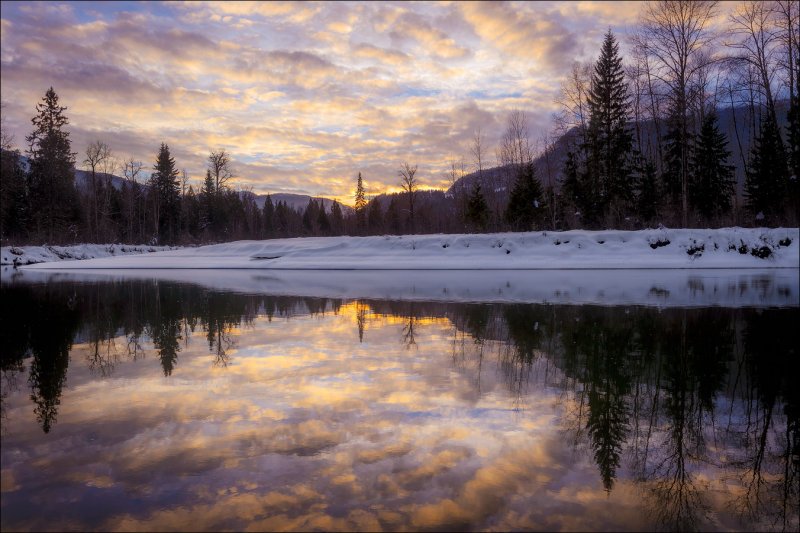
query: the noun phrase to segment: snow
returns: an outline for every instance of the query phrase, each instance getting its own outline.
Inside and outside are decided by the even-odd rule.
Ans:
[[[163,251],[177,249],[177,247],[161,246],[106,244],[102,245],[96,244],[81,244],[69,246],[7,246],[0,248],[0,265],[12,265],[16,266],[37,263],[87,259]]]
[[[201,269],[376,270],[617,269],[799,268],[800,266],[798,228],[660,229],[621,231],[617,230],[478,234],[453,234],[353,237],[345,236],[244,241],[123,256],[120,249],[103,257],[78,261],[48,262],[29,265],[21,268],[46,270],[105,269]],[[7,253],[3,247],[3,263]]]

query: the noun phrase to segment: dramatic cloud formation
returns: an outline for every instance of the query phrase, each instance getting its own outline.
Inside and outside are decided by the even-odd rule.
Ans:
[[[510,109],[526,110],[534,136],[547,129],[555,92],[573,62],[594,58],[607,28],[623,35],[638,15],[638,4],[577,2],[533,3],[388,3],[225,2],[215,3],[2,3],[2,90],[4,125],[23,150],[36,104],[52,85],[68,110],[73,148],[81,162],[86,145],[97,138],[106,141],[120,158],[132,155],[150,166],[162,141],[169,145],[179,167],[186,169],[193,183],[200,182],[209,150],[223,146],[236,160],[237,184],[260,192],[293,192],[326,195],[351,203],[356,173],[362,171],[371,194],[398,186],[397,170],[402,160],[418,164],[422,186],[444,187],[448,159],[468,154],[467,144],[477,126],[485,132],[492,154]]]

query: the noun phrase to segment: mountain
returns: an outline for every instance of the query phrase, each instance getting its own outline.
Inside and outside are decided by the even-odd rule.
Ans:
[[[304,195],[287,193],[272,193],[270,195],[274,206],[280,201],[285,202],[288,207],[301,212],[304,211],[312,197],[308,195]],[[255,194],[251,192],[243,191],[239,195],[252,195],[258,207],[262,210],[266,200],[266,194]],[[327,212],[331,211],[333,203],[332,199],[317,196],[313,197],[316,202],[322,202]],[[352,207],[340,203],[340,207],[345,216],[354,211]]]
[[[735,166],[735,177],[741,190],[745,179],[744,162],[748,157],[747,153],[752,143],[755,122],[748,108],[744,107],[717,108],[719,130],[728,137],[728,149],[731,153],[729,163]],[[560,170],[564,163],[569,145],[577,142],[578,130],[574,128],[557,139],[552,150],[546,155],[540,155],[534,159],[535,173],[543,185],[554,183],[557,187],[562,177]],[[492,200],[503,206],[513,185],[513,178],[505,167],[494,167],[483,170],[482,189],[490,204]],[[447,197],[452,198],[455,192],[469,194],[478,180],[478,172],[472,172],[461,177],[446,192]],[[643,145],[657,146],[656,128],[652,119],[639,122]],[[776,111],[785,142],[788,124],[786,117],[789,105],[787,100],[776,101]],[[631,130],[636,137],[636,123],[631,123]],[[663,138],[664,122],[662,118],[661,125]]]

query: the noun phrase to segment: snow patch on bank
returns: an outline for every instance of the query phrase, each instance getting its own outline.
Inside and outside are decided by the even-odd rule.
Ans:
[[[0,265],[9,266],[19,266],[40,263],[91,259],[157,252],[180,249],[179,247],[138,245],[106,244],[81,244],[69,246],[5,246],[0,249]]]
[[[800,266],[798,228],[667,229],[663,228],[635,231],[584,231],[503,233],[489,234],[453,234],[353,237],[345,236],[243,241],[121,257],[110,257],[58,263],[42,263],[24,267],[31,269],[204,269],[370,270],[547,269],[795,268]]]

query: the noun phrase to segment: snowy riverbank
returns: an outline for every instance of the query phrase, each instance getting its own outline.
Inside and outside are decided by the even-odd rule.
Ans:
[[[82,244],[69,246],[5,246],[0,249],[0,265],[17,266],[48,262],[70,261],[148,253],[178,249],[179,247],[138,245],[102,244]]]
[[[422,235],[358,237],[322,237],[245,241],[151,253],[120,256],[119,252],[80,261],[48,262],[29,265],[25,269],[70,270],[95,269],[217,269],[356,270],[559,269],[680,269],[725,268],[800,268],[798,228],[734,228],[716,229],[653,229],[637,231],[586,231],[506,233],[496,234]]]

